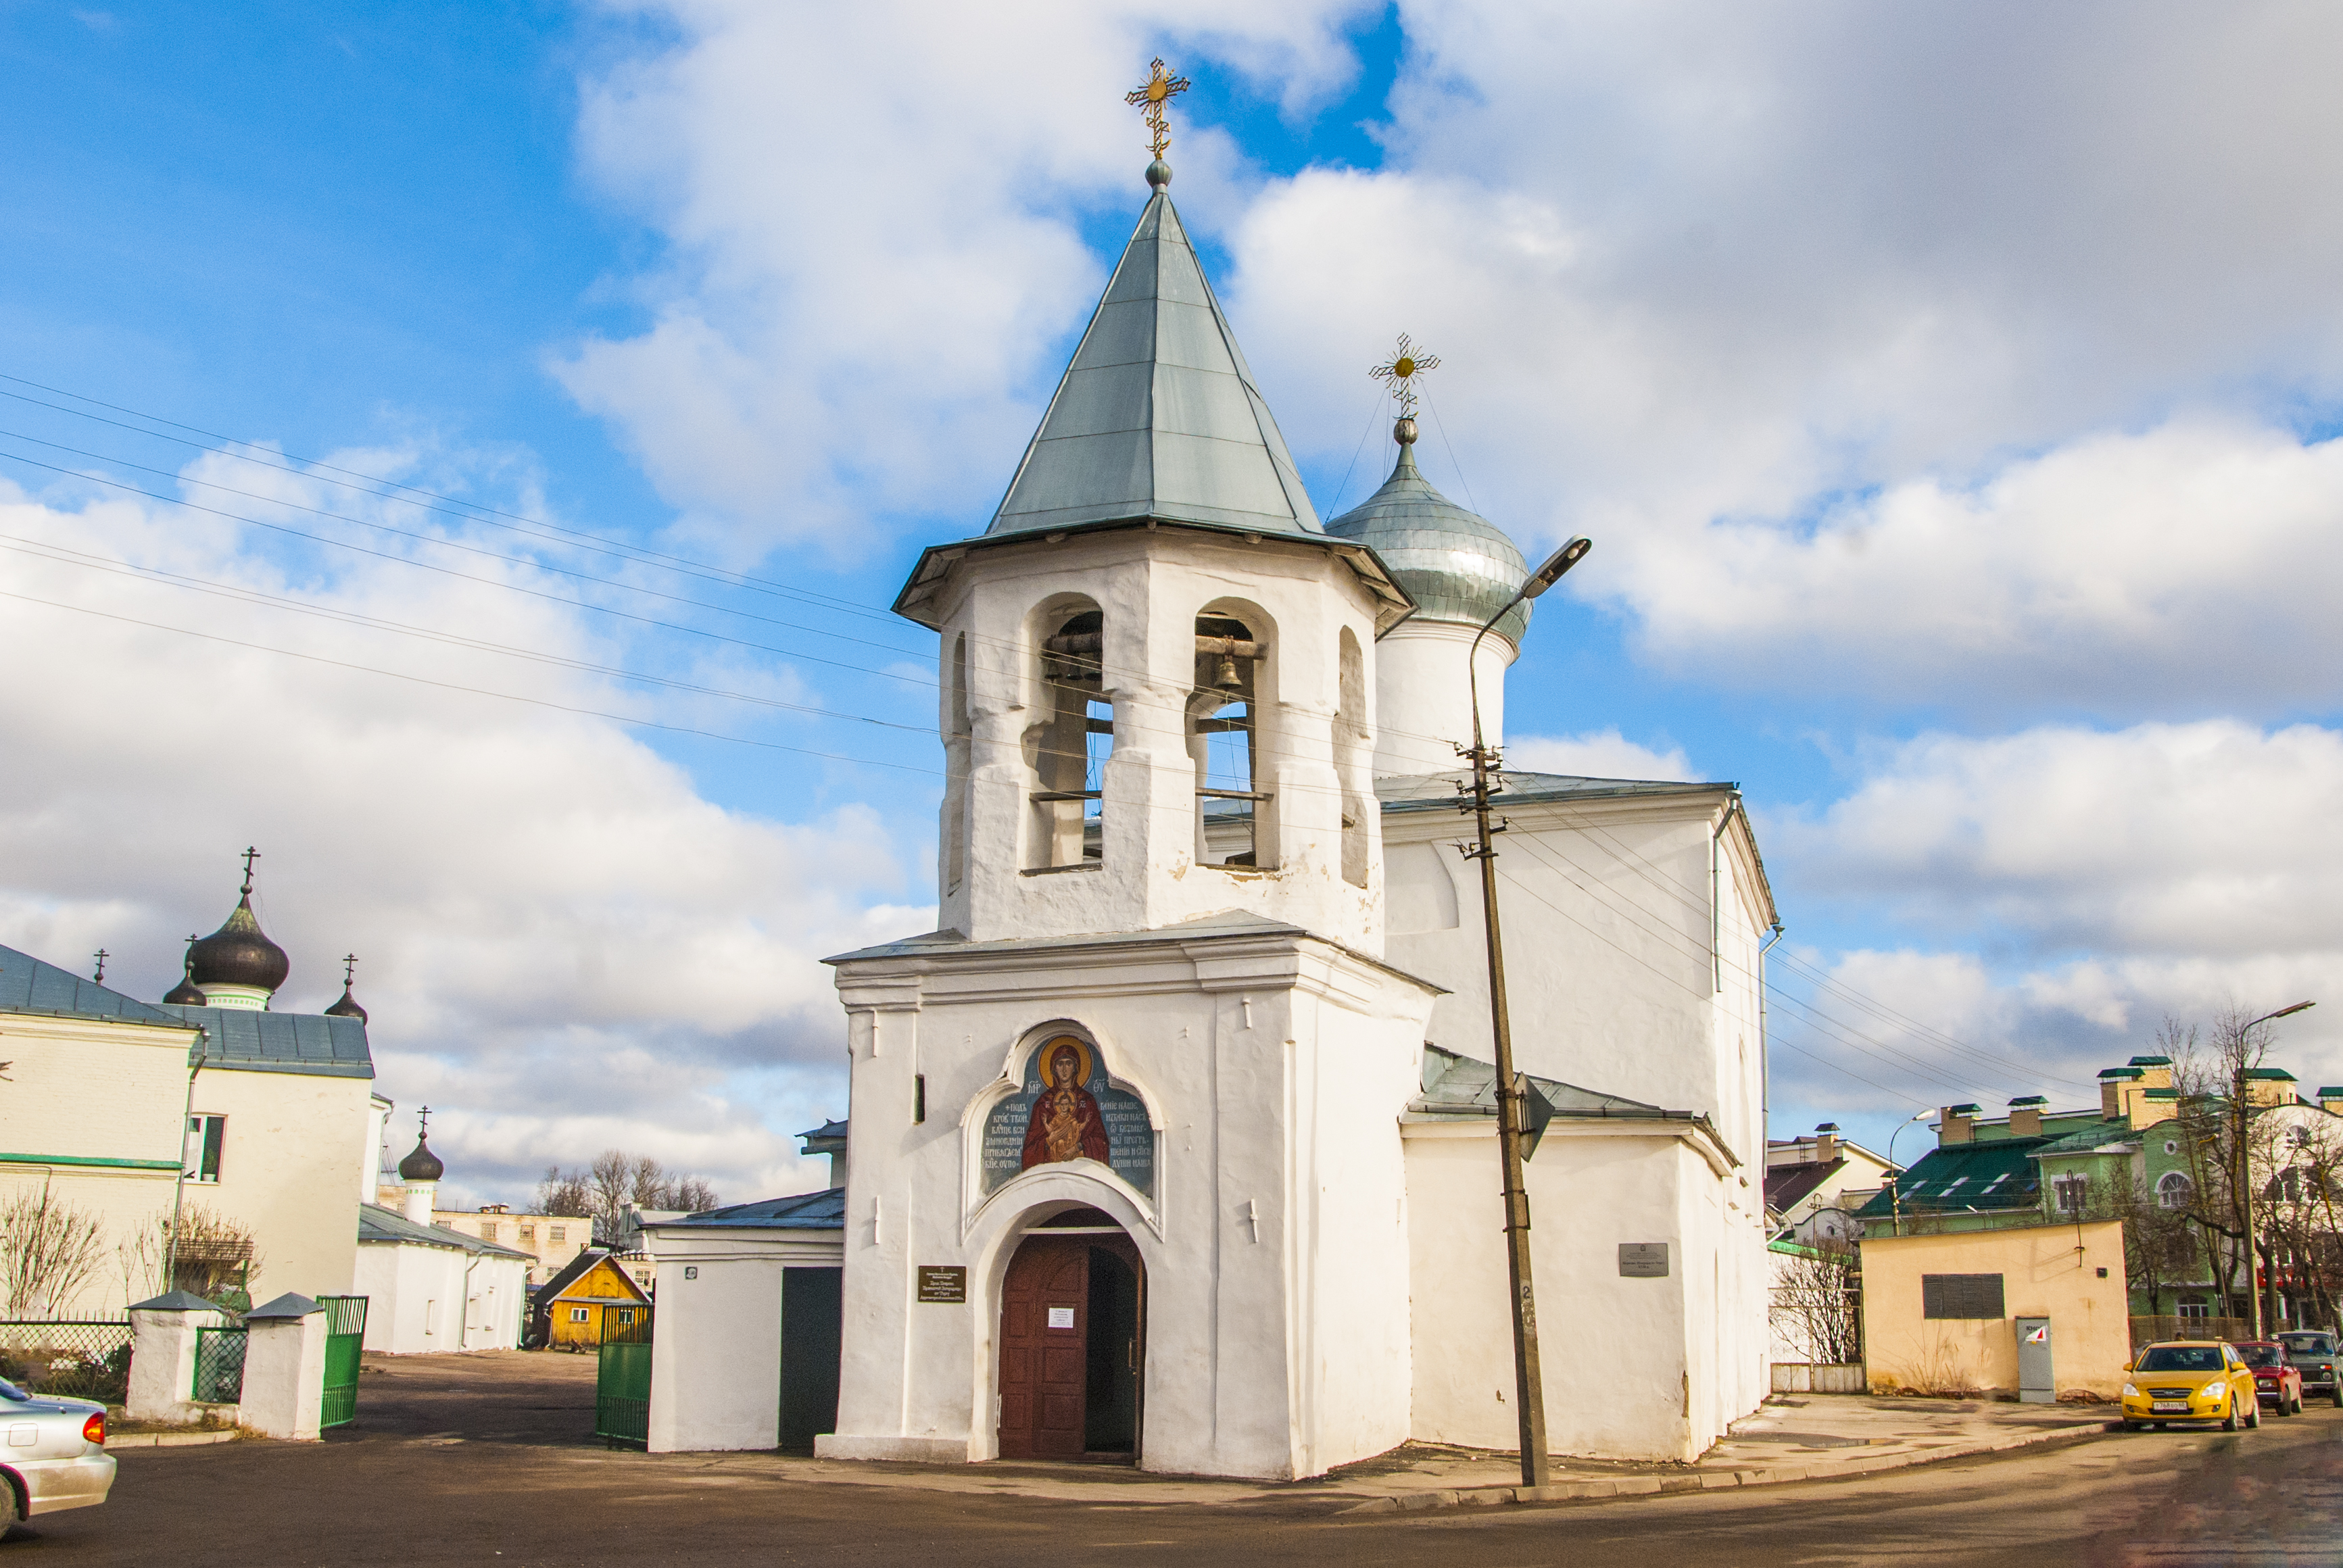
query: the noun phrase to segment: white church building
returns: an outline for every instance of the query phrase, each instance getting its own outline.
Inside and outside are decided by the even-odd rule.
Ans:
[[[1472,734],[1465,650],[1527,575],[1506,536],[1430,487],[1403,441],[1390,481],[1360,508],[1322,525],[1182,226],[1159,160],[1151,199],[997,514],[980,535],[925,551],[895,608],[940,636],[943,750],[939,931],[834,958],[851,1068],[841,1225],[822,1245],[842,1272],[836,1418],[816,1451],[837,1459],[947,1461],[1121,1454],[1153,1471],[1268,1478],[1310,1476],[1415,1440],[1510,1450],[1517,1433],[1478,869],[1462,855],[1456,747]],[[1505,774],[1498,853],[1517,1066],[1533,1080],[1532,1233],[1551,1448],[1557,1453],[1689,1461],[1767,1392],[1762,943],[1777,923],[1750,824],[1734,786]],[[769,1390],[700,1414],[669,1398],[693,1367],[779,1366],[779,1311],[727,1281],[761,1264],[755,1233],[737,1230],[661,1282],[654,1447],[770,1446]],[[1529,618],[1522,606],[1481,644],[1483,727],[1502,735],[1503,681]]]

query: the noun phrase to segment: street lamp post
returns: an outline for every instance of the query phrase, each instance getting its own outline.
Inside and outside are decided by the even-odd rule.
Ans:
[[[1523,1098],[1513,1066],[1503,965],[1493,835],[1490,813],[1490,775],[1498,759],[1484,741],[1477,693],[1477,651],[1483,638],[1514,606],[1540,596],[1588,553],[1592,540],[1578,536],[1556,551],[1504,606],[1483,624],[1468,650],[1468,680],[1473,713],[1473,746],[1465,754],[1473,764],[1470,809],[1475,817],[1477,843],[1465,853],[1480,862],[1495,1059],[1495,1073],[1517,1394],[1516,1404],[1523,1484],[1544,1487],[1549,1478],[1542,1381],[1529,1247],[1530,1221],[1522,1156]]]
[[[1897,1126],[1891,1134],[1888,1151],[1888,1181],[1891,1198],[1891,1212],[1894,1233],[1900,1238],[1900,1168],[1896,1166],[1894,1158],[1895,1143],[1901,1131],[1931,1114],[1932,1108],[1924,1108]]]
[[[2263,1023],[2306,1010],[2316,1004],[2307,1000],[2251,1020],[2238,1030],[2232,1104],[2235,1131],[2234,1174],[2245,1255],[2246,1281],[2251,1301],[2252,1336],[2258,1341],[2264,1334],[2263,1298],[2258,1266],[2258,1238],[2254,1219],[2247,1138],[2249,1111],[2247,1101],[2247,1049],[2250,1031]]]

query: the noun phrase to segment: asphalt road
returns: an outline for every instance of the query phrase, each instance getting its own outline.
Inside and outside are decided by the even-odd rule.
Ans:
[[[799,1481],[779,1465],[609,1452],[592,1444],[590,1363],[543,1356],[393,1365],[363,1380],[360,1426],[317,1445],[243,1442],[206,1448],[125,1452],[110,1503],[18,1526],[7,1538],[8,1562],[175,1567],[444,1563],[500,1568],[658,1568],[663,1564],[1151,1564],[1273,1568],[1285,1564],[1705,1568],[1713,1564],[2343,1564],[2343,1412],[2326,1407],[2247,1432],[2119,1433],[2008,1459],[1958,1462],[1855,1481],[1584,1504],[1342,1516],[1303,1487],[1256,1503],[1215,1506],[1045,1501]]]

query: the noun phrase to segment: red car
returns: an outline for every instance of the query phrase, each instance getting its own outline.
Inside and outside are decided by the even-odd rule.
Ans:
[[[2233,1342],[2237,1353],[2253,1371],[2259,1402],[2272,1406],[2278,1416],[2298,1414],[2303,1407],[2303,1383],[2300,1370],[2289,1363],[2286,1346],[2276,1341]]]

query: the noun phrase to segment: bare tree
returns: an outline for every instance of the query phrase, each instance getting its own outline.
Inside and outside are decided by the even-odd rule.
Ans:
[[[50,1316],[75,1296],[105,1258],[104,1227],[97,1217],[55,1195],[45,1184],[37,1191],[25,1191],[0,1201],[0,1296],[9,1317]]]
[[[262,1267],[255,1233],[249,1226],[190,1203],[180,1211],[176,1238],[169,1246],[173,1287],[238,1311],[249,1305],[249,1278]]]
[[[1861,1360],[1860,1310],[1855,1252],[1842,1242],[1827,1242],[1783,1258],[1772,1292],[1771,1314],[1775,1333],[1786,1343],[1803,1348],[1812,1363],[1832,1365],[1850,1364]]]
[[[719,1206],[717,1194],[708,1182],[695,1176],[669,1173],[654,1159],[613,1149],[603,1151],[586,1169],[567,1171],[549,1166],[537,1191],[539,1211],[592,1218],[598,1236],[608,1242],[619,1237],[629,1208],[699,1212]]]
[[[169,1227],[168,1211],[160,1211],[132,1228],[128,1233],[116,1241],[113,1252],[123,1279],[125,1305],[140,1302],[161,1292]]]

